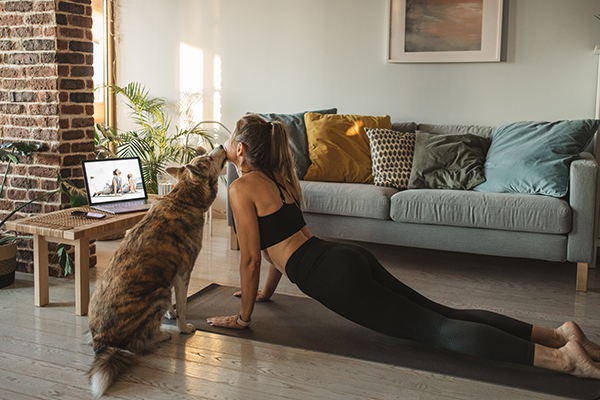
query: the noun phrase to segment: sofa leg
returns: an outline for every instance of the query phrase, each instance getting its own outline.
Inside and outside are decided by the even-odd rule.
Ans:
[[[233,250],[239,250],[239,244],[237,236],[233,227],[232,225],[230,228],[230,249]]]
[[[577,266],[577,277],[576,290],[579,291],[587,291],[588,270],[589,264],[587,263],[578,263]]]

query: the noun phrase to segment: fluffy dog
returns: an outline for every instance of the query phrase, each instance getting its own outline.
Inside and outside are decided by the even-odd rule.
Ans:
[[[170,333],[160,330],[161,320],[167,311],[174,313],[171,302],[172,288],[175,287],[176,313],[178,327],[181,333],[189,334],[195,331],[195,326],[186,322],[185,313],[189,280],[194,264],[201,249],[204,223],[204,214],[216,198],[218,186],[218,179],[227,155],[221,145],[210,153],[193,159],[189,164],[179,168],[170,168],[166,171],[179,180],[170,193],[163,197],[150,209],[145,217],[130,231],[116,251],[94,292],[90,302],[89,315],[90,333],[95,356],[89,375],[93,394],[98,398],[134,360],[134,354],[143,355],[153,351],[158,343],[170,339]]]

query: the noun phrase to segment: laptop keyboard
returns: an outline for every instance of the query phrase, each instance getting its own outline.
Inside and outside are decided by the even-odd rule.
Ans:
[[[124,207],[142,205],[144,205],[148,202],[145,200],[131,200],[133,201],[129,201],[120,203],[99,204],[95,206],[100,206],[105,209],[120,209]]]

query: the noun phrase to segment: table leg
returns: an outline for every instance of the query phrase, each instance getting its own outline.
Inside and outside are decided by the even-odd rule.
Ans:
[[[86,315],[88,311],[89,295],[89,240],[85,238],[76,241],[75,248],[75,281],[76,315]]]
[[[577,271],[576,290],[579,291],[587,291],[588,271],[589,264],[587,263],[577,263]]]
[[[213,236],[213,215],[212,204],[209,208],[209,232],[210,236]]]
[[[49,304],[49,284],[48,249],[48,243],[43,236],[39,235],[33,235],[34,257],[34,304],[37,306],[43,306]]]

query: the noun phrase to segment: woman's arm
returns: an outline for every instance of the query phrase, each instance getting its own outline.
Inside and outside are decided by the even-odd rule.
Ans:
[[[256,298],[256,302],[263,302],[267,301],[271,298],[275,291],[281,278],[282,274],[274,265],[269,258],[267,253],[263,251],[263,256],[269,261],[270,265],[269,271],[262,291],[258,290]],[[237,297],[241,297],[243,291],[236,291],[233,295]]]
[[[267,301],[271,298],[275,291],[282,276],[282,273],[270,262],[269,272],[262,291],[261,291],[257,297],[257,301]]]
[[[260,268],[262,259],[260,245],[260,239],[256,209],[254,203],[248,194],[253,191],[245,182],[238,180],[229,187],[229,198],[236,224],[240,249],[240,276],[242,292],[241,310],[239,314],[232,317],[221,317],[211,318],[207,320],[211,325],[233,328],[244,328],[236,323],[238,315],[243,322],[250,322],[252,313],[256,299],[260,277]]]

